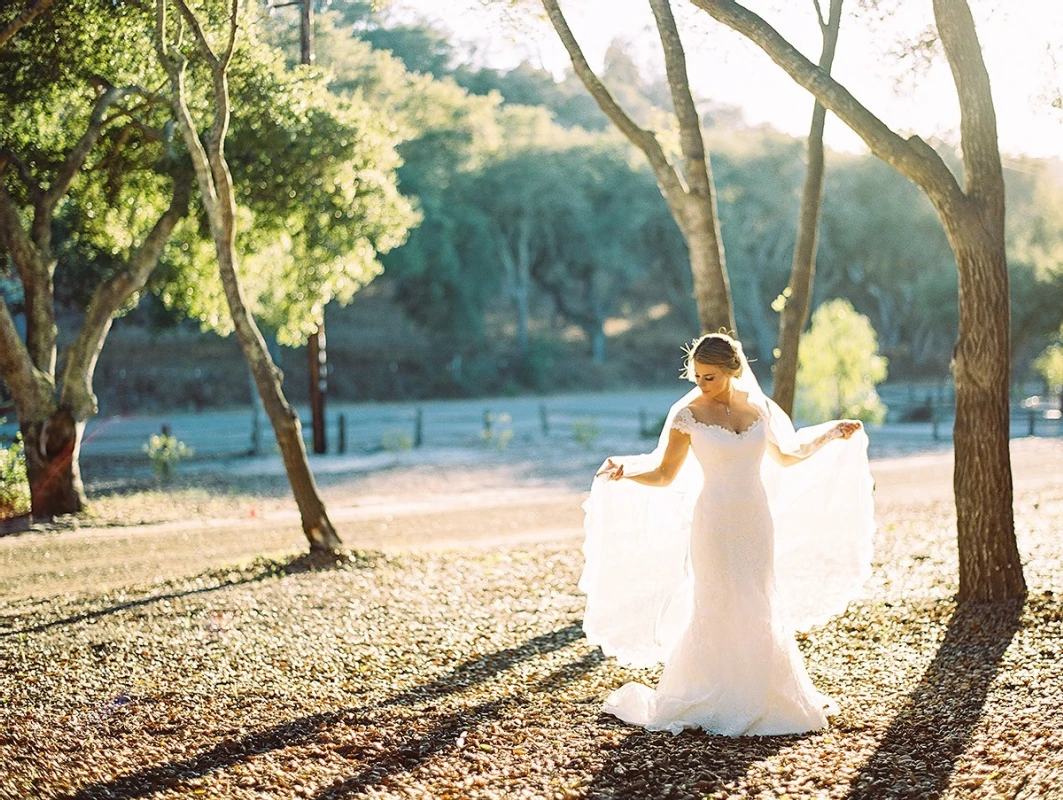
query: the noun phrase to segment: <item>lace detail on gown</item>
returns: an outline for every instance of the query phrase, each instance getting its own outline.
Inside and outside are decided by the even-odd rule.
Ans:
[[[673,648],[664,655],[664,670],[656,689],[632,682],[611,693],[603,709],[631,724],[677,733],[689,727],[732,736],[791,734],[821,729],[837,707],[813,687],[789,624],[777,598],[774,567],[774,525],[767,494],[760,472],[767,439],[762,417],[741,432],[696,421],[688,407],[676,413],[672,427],[691,435],[691,450],[704,471],[704,481],[693,507],[689,545],[689,569],[692,576],[692,605],[683,613],[684,626]]]
[[[714,423],[705,423],[696,419],[689,407],[683,407],[676,415],[672,423],[672,427],[688,435],[697,429],[717,430],[741,438],[747,435],[764,420],[760,415],[744,430],[736,431]]]

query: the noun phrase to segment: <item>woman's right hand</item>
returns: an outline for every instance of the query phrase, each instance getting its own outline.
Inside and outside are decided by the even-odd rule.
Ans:
[[[622,479],[624,476],[623,465],[615,462],[609,457],[597,473],[595,477],[604,477],[608,480],[614,481]]]

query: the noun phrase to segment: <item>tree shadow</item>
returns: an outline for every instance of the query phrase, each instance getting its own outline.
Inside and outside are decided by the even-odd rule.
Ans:
[[[168,762],[106,781],[91,784],[67,796],[71,800],[94,800],[105,797],[147,797],[179,786],[185,782],[248,760],[251,756],[310,742],[325,730],[339,724],[368,725],[363,715],[375,708],[432,701],[461,692],[537,655],[561,649],[582,637],[581,626],[575,624],[531,639],[519,647],[509,648],[466,662],[442,677],[388,699],[379,705],[360,708],[345,708],[306,716],[234,739],[228,739],[190,758]],[[519,701],[524,692],[486,702],[440,719],[428,734],[395,739],[382,751],[373,748],[372,765],[321,795],[330,798],[357,794],[397,771],[411,769],[447,747],[455,745],[459,732],[489,716],[496,716]],[[566,666],[534,685],[543,689],[559,687],[588,671],[602,661],[601,653],[596,651]],[[344,755],[359,756],[360,750],[341,751]]]
[[[414,705],[429,702],[464,690],[506,670],[521,662],[538,655],[557,651],[583,638],[582,623],[574,623],[566,627],[533,638],[518,647],[504,649],[466,661],[440,677],[402,693],[387,701],[384,705]]]
[[[586,791],[586,798],[663,798],[701,796],[724,789],[725,785],[742,777],[753,763],[768,758],[809,735],[731,737],[690,730],[674,735],[668,732],[652,732],[637,730],[628,735],[609,756]],[[603,727],[627,727],[613,717],[602,715]]]
[[[356,551],[337,553],[320,553],[311,551],[300,555],[274,559],[258,559],[250,566],[251,574],[235,580],[227,580],[216,585],[154,595],[106,607],[31,626],[0,632],[0,639],[20,635],[38,633],[60,626],[74,624],[111,615],[123,611],[148,605],[153,603],[215,592],[236,586],[259,582],[266,579],[310,572],[372,567],[378,558],[375,554]],[[212,570],[182,579],[186,581],[194,581],[204,577],[217,576],[220,571],[229,574],[229,570]]]
[[[979,721],[989,690],[1012,638],[1019,628],[1023,609],[1022,600],[998,603],[960,605],[950,620],[945,637],[933,660],[880,741],[878,748],[851,783],[848,798],[852,800],[876,800],[895,797],[938,797],[945,791],[958,759],[965,750]]]
[[[600,651],[595,650],[563,666],[545,678],[532,684],[529,689],[484,702],[442,717],[425,733],[412,736],[398,737],[386,745],[383,751],[375,748],[369,752],[372,761],[356,774],[315,794],[313,800],[338,800],[364,794],[372,787],[397,774],[412,772],[435,755],[451,749],[462,747],[461,733],[494,720],[500,719],[519,706],[529,692],[556,691],[597,667],[604,659]],[[353,750],[352,755],[363,755],[362,751]]]

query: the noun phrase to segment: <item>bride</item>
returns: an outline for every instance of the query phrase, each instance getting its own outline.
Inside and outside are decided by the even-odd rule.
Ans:
[[[844,420],[795,431],[787,415],[762,392],[736,340],[722,333],[702,336],[688,350],[686,373],[697,387],[671,407],[657,449],[650,455],[608,458],[597,475],[585,506],[585,567],[579,583],[587,598],[584,627],[588,640],[629,666],[665,665],[656,689],[628,682],[609,696],[603,709],[630,724],[677,733],[689,727],[731,736],[792,734],[822,729],[837,706],[812,686],[793,634],[842,610],[868,577],[874,521],[866,436],[859,422]]]

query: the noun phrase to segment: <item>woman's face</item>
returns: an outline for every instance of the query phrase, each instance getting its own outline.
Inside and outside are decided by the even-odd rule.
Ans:
[[[710,365],[695,361],[693,366],[695,382],[706,398],[713,399],[726,397],[730,389],[732,373],[720,366]]]

